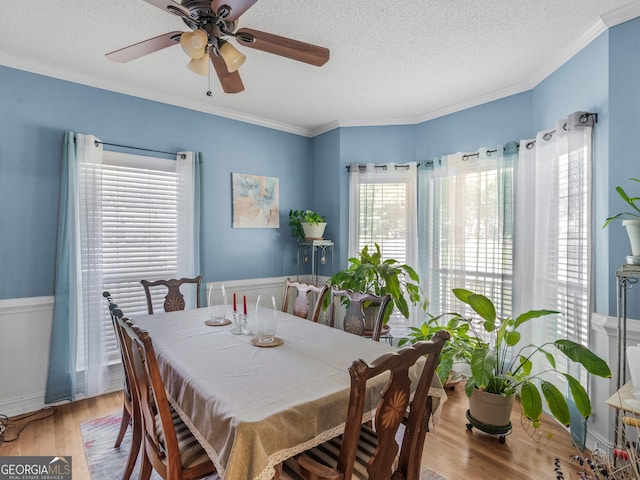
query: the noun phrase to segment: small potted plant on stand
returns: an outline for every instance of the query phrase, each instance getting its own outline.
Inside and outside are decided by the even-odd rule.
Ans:
[[[292,228],[292,234],[295,239],[299,241],[304,240],[322,240],[326,226],[326,217],[321,215],[318,213],[311,210],[290,210],[289,215],[289,224]]]
[[[585,419],[591,415],[591,404],[585,389],[575,377],[556,369],[555,352],[563,354],[571,361],[580,363],[590,374],[610,379],[611,373],[607,363],[584,346],[566,339],[560,339],[537,346],[530,344],[520,346],[521,333],[517,329],[525,323],[548,315],[560,313],[549,310],[531,310],[512,318],[498,317],[493,303],[487,297],[462,289],[453,289],[454,295],[482,318],[478,323],[470,319],[465,319],[479,340],[483,337],[476,331],[481,328],[490,339],[488,344],[479,341],[471,355],[471,373],[466,383],[466,392],[470,399],[470,406],[467,416],[469,421],[468,428],[476,427],[491,434],[505,434],[512,428],[509,420],[516,393],[520,398],[523,415],[538,429],[542,413],[542,396],[545,400],[552,416],[567,427],[570,422],[569,406],[563,395],[555,385],[544,379],[544,373],[551,373],[566,380],[570,395],[580,415]],[[549,367],[543,372],[532,373],[532,357],[543,354]],[[504,443],[504,436],[500,436],[500,441]]]
[[[621,186],[617,186],[616,191],[619,195],[632,210],[621,212],[607,218],[603,226],[604,229],[614,220],[620,218],[624,218],[622,224],[626,227],[631,246],[632,255],[627,257],[627,264],[640,264],[640,209],[637,203],[640,203],[640,197],[630,197]],[[636,178],[631,178],[630,180],[640,183],[640,179]]]

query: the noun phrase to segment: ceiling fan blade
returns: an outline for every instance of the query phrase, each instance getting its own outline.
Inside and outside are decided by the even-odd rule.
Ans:
[[[185,7],[179,3],[172,0],[144,0],[148,3],[166,11],[173,14],[193,20],[191,16],[191,12]]]
[[[223,59],[217,55],[212,51],[210,54],[211,61],[225,93],[238,93],[244,91],[244,86],[238,71],[233,72],[229,72]]]
[[[179,31],[173,31],[117,50],[109,53],[105,55],[108,59],[116,62],[125,63],[139,58],[162,49],[178,44],[180,40],[180,37],[183,32]]]
[[[212,10],[222,16],[226,20],[231,21],[235,21],[246,11],[259,0],[212,0]],[[223,11],[219,11],[221,7],[225,7]],[[226,15],[223,13],[227,11],[230,12]]]
[[[292,59],[317,66],[322,66],[329,60],[330,54],[329,50],[326,48],[280,36],[248,28],[241,28],[236,33],[236,39],[241,45]]]

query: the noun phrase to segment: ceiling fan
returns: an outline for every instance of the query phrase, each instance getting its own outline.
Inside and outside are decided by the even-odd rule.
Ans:
[[[173,0],[144,0],[155,6],[180,17],[192,31],[185,32],[173,31],[120,49],[106,54],[107,58],[113,61],[125,63],[179,43],[191,59],[187,67],[198,74],[208,75],[210,59],[225,93],[238,93],[245,89],[237,69],[244,63],[246,57],[228,41],[226,37],[234,37],[240,45],[270,53],[317,66],[323,66],[329,59],[329,50],[323,47],[248,28],[237,29],[238,18],[259,0],[182,0],[181,4]]]

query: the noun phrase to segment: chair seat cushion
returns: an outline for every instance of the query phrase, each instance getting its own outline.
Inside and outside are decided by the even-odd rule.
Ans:
[[[353,474],[353,479],[367,480],[368,476],[367,466],[370,459],[378,444],[378,440],[374,431],[364,424],[361,428]],[[341,435],[299,454],[306,456],[319,463],[331,468],[336,468],[339,454],[342,442],[342,437]],[[287,465],[285,464],[282,478],[289,480],[304,480],[304,478],[294,471]]]
[[[210,461],[209,457],[205,451],[176,411],[171,407],[172,418],[175,428],[180,454],[181,464],[184,469],[194,467]],[[164,445],[164,433],[161,428],[160,415],[156,413],[156,431],[160,442]]]

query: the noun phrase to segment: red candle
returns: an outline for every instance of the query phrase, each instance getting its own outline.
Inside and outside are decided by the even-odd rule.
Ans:
[[[247,309],[246,296],[242,296],[245,298],[243,298],[244,304],[244,315],[247,315]]]
[[[234,291],[233,298],[233,311],[236,312],[237,312],[236,295],[236,294]]]

